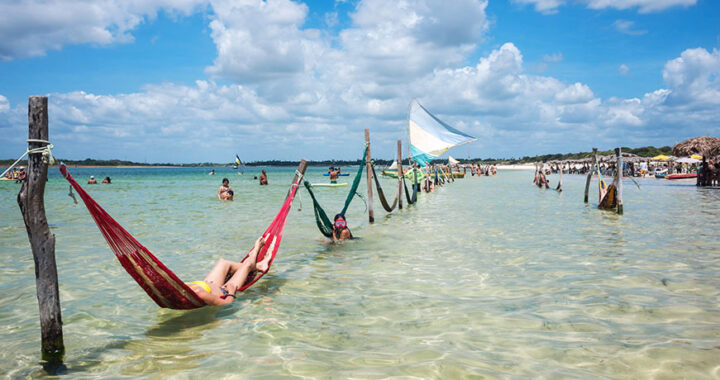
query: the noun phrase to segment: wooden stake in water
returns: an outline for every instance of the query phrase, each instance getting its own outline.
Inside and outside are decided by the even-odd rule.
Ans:
[[[402,167],[402,151],[401,140],[397,140],[397,149],[398,161],[397,169],[399,184],[398,207],[398,209],[402,209],[402,195],[404,187],[403,186],[403,175],[404,175]]]
[[[64,348],[57,270],[55,256],[55,236],[49,231],[44,205],[44,192],[47,179],[48,163],[44,162],[42,153],[30,153],[28,157],[28,173],[19,193],[17,199],[25,224],[35,263],[36,286],[41,330],[41,345],[42,359],[48,363],[50,368],[55,368],[63,362]],[[48,141],[48,98],[34,96],[29,98],[29,109],[28,113],[29,129],[29,149],[41,148],[49,143],[36,141]]]
[[[367,145],[367,151],[365,159],[366,161],[367,192],[368,198],[368,207],[369,223],[374,223],[373,199],[372,184],[371,156],[370,147],[369,129],[365,129],[365,141]]]
[[[589,185],[590,187],[591,178],[595,170],[595,167],[597,159],[597,148],[593,148],[593,155],[592,153],[593,160],[591,164],[587,175],[584,196],[584,203],[588,203]]]
[[[622,192],[623,186],[622,188],[623,170],[623,161],[622,157],[621,148],[616,148],[615,150],[617,162],[616,173],[616,180],[617,196],[616,194],[617,202],[617,214],[623,214]]]

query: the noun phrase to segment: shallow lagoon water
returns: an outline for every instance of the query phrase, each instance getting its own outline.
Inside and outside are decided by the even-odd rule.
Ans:
[[[627,180],[624,184],[625,216],[597,210],[597,188],[593,183],[590,205],[583,204],[584,176],[565,175],[563,194],[531,187],[531,171],[501,171],[497,177],[467,177],[419,198],[419,203],[387,216],[375,200],[376,224],[368,224],[363,201],[356,198],[347,215],[358,241],[329,245],[315,227],[310,198],[303,188],[289,217],[281,247],[270,273],[228,307],[185,311],[159,309],[119,265],[82,204],[73,205],[66,183],[54,169],[46,191],[47,214],[56,242],[66,350],[66,376],[76,378],[135,377],[176,378],[479,378],[720,378],[720,190],[698,189],[690,182],[673,183],[652,179],[639,180],[640,190]],[[269,168],[270,187],[259,187],[252,178],[259,170],[250,167],[242,177],[224,167],[211,177],[201,168],[74,168],[70,170],[82,184],[91,175],[113,177],[113,185],[86,186],[94,198],[128,230],[185,281],[201,279],[218,258],[241,258],[279,209],[295,168]],[[20,185],[0,182],[0,327],[4,350],[0,351],[0,375],[11,378],[44,377],[39,361],[39,327],[32,255],[15,197]],[[315,191],[330,215],[341,208],[348,188],[319,188]],[[234,202],[219,202],[215,194],[222,176],[229,177],[237,195]],[[310,168],[310,182],[325,182],[321,168]],[[396,181],[382,179],[386,193],[391,193]]]

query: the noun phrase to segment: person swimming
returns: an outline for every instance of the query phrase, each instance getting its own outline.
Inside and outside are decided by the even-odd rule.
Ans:
[[[87,183],[90,184],[96,184],[98,183],[94,176],[91,176]]]
[[[268,252],[259,263],[256,258],[265,242],[261,236],[256,242],[247,259],[242,262],[233,262],[225,259],[221,259],[216,263],[214,267],[202,281],[194,281],[186,283],[206,304],[215,306],[220,305],[226,305],[232,303],[235,299],[235,292],[246,283],[248,278],[256,271],[261,272],[267,272],[272,255]]]
[[[221,200],[230,200],[230,201],[234,200],[234,193],[233,189],[229,185],[229,179],[227,178],[223,178],[222,180],[222,184],[218,189],[218,198]]]
[[[334,216],[333,230],[332,237],[335,242],[344,240],[349,239],[353,239],[352,233],[347,226],[347,222],[343,214],[338,214]]]

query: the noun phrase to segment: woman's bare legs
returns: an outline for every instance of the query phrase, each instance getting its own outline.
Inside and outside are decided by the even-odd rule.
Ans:
[[[256,263],[255,269],[259,271],[264,273],[265,271],[266,273],[269,268],[269,264],[270,260],[272,257],[271,252],[268,250],[262,260]]]
[[[265,243],[264,239],[261,236],[256,242],[254,247],[245,261],[241,263],[239,267],[232,276],[222,287],[230,294],[234,294],[238,288],[240,288],[245,282],[250,272],[256,269],[256,264],[257,256],[260,250]]]
[[[224,282],[225,278],[227,274],[231,269],[233,262],[224,259],[220,259],[215,265],[205,278],[204,281],[209,284],[214,284],[217,286],[221,286]]]

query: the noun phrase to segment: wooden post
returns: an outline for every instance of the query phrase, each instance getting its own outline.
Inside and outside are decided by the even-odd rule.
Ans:
[[[297,182],[302,180],[300,177],[300,175],[304,176],[308,163],[306,159],[301,159],[301,160],[297,169],[297,171],[294,176],[291,183],[293,184]],[[289,196],[292,189],[291,189],[289,190],[288,191],[287,196]],[[298,182],[298,186],[302,185]]]
[[[562,192],[562,184],[563,172],[563,168],[564,167],[560,166],[559,173],[559,181],[557,186],[556,189],[558,192]]]
[[[621,148],[615,148],[617,165],[616,170],[616,183],[617,193],[616,197],[617,201],[617,214],[623,214],[622,192],[623,186],[622,188],[623,172],[623,161],[622,157]]]
[[[593,160],[591,164],[587,175],[585,188],[584,197],[584,203],[588,203],[589,185],[590,187],[591,178],[593,174],[596,163],[597,158],[596,153],[597,155],[597,148],[593,148]]]
[[[369,129],[365,129],[365,141],[367,145],[367,151],[365,159],[366,161],[367,192],[368,198],[368,207],[369,223],[374,223],[373,197],[372,186],[371,156],[370,147]]]
[[[28,154],[28,173],[19,193],[17,199],[25,224],[35,263],[36,286],[41,330],[41,345],[42,359],[52,366],[63,362],[64,347],[57,271],[55,257],[55,237],[49,230],[44,207],[44,192],[47,179],[48,164],[43,161],[43,155],[39,153]],[[28,136],[30,140],[48,140],[48,97],[43,97],[34,96],[29,98],[28,116],[29,132]],[[48,144],[34,141],[29,143],[29,149],[40,148]]]
[[[404,189],[403,185],[404,183],[402,179],[403,174],[402,161],[402,151],[401,140],[397,140],[397,147],[398,163],[397,167],[398,167],[399,192],[398,199],[398,209],[402,209],[402,203],[403,189]]]

